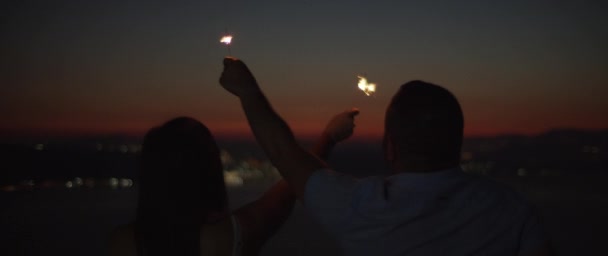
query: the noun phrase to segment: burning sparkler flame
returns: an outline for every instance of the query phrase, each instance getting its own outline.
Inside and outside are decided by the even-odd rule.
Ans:
[[[224,36],[220,39],[220,43],[227,44],[225,45],[230,45],[233,37],[230,35],[226,35],[228,36]]]
[[[358,76],[359,80],[358,84],[358,88],[362,91],[368,96],[371,96],[376,90],[376,84],[372,83],[368,83],[367,79],[366,78],[362,76]]]

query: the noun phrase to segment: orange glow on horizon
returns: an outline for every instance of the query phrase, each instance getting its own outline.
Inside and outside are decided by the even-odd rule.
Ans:
[[[71,126],[67,125],[51,125],[31,127],[12,128],[1,128],[0,131],[5,136],[60,137],[97,136],[116,135],[132,137],[143,137],[147,131],[154,127],[162,124],[164,122],[142,122],[140,123],[133,123],[116,126],[112,125],[105,126],[80,124]],[[508,129],[500,127],[493,127],[480,125],[476,126],[469,125],[465,128],[464,137],[487,137],[504,135],[508,134],[513,135],[521,135],[534,136],[555,129],[565,129],[598,130],[607,129],[599,123],[597,126],[575,127],[576,126],[548,127],[523,127],[519,129]],[[209,122],[205,123],[212,133],[217,139],[245,139],[249,140],[254,138],[247,123],[243,122]],[[320,136],[324,127],[311,124],[307,122],[291,124],[292,129],[297,138],[304,139],[315,139]],[[383,125],[371,126],[367,125],[357,125],[352,140],[361,140],[378,139],[383,136]]]
[[[5,123],[0,128],[1,136],[6,138],[30,136],[35,137],[55,137],[120,135],[142,137],[150,129],[180,115],[163,114],[142,116],[129,115],[125,112],[124,116],[113,115],[98,118],[94,115],[86,115],[52,116],[44,119],[36,118],[17,120]],[[550,116],[543,113],[530,113],[522,117],[510,111],[500,113],[503,118],[499,119],[494,115],[483,112],[484,108],[473,108],[469,105],[469,111],[465,111],[465,137],[496,136],[508,134],[537,135],[551,130],[558,129],[600,130],[608,128],[608,120],[600,118],[596,115],[564,115],[560,113]],[[246,120],[231,112],[227,115],[202,112],[188,115],[204,123],[217,138],[237,138],[252,139],[253,135]],[[306,107],[300,108],[283,108],[282,114],[297,138],[315,139],[321,134],[331,116],[327,113],[312,112]],[[380,108],[372,109],[376,102],[366,108],[362,108],[362,114],[355,119],[356,126],[353,139],[373,139],[382,137],[384,128],[383,116]],[[235,109],[235,113],[241,110]]]

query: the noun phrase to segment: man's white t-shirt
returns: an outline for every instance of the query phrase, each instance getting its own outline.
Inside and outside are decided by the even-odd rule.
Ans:
[[[460,168],[430,173],[403,173],[386,177],[373,177],[358,179],[326,169],[315,171],[307,181],[304,202],[306,208],[339,243],[346,255],[522,255],[540,247],[546,241],[537,217],[529,204],[515,192],[502,184],[464,173]]]

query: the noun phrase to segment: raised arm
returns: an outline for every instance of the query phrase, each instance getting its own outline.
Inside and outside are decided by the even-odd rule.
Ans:
[[[303,199],[306,181],[315,170],[328,167],[325,162],[302,148],[297,142],[290,128],[285,122],[272,108],[265,96],[260,89],[255,79],[247,67],[242,61],[227,57],[224,61],[224,70],[221,77],[220,82],[223,87],[230,92],[239,97],[242,106],[254,135],[261,146],[273,164],[279,171],[284,178],[291,186],[298,198]]]
[[[261,198],[238,209],[235,213],[238,218],[243,229],[243,251],[258,252],[263,245],[280,227],[286,220],[293,209],[295,200],[295,195],[286,181],[282,179],[264,194]],[[320,139],[313,149],[312,152],[326,161],[330,152],[335,144],[346,139],[352,135],[354,127],[354,116],[358,114],[357,108],[338,114],[331,119],[324,131]]]
[[[355,125],[354,124],[354,117],[359,114],[359,109],[354,108],[336,115],[332,118],[326,127],[321,136],[315,145],[313,149],[313,153],[325,161],[328,161],[329,155],[332,150],[337,143],[342,141],[350,137],[353,133]]]

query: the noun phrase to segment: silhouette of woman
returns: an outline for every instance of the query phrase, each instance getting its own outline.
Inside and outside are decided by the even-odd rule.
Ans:
[[[272,187],[259,199],[230,213],[219,150],[211,133],[202,123],[187,117],[181,117],[172,120],[159,127],[151,129],[144,138],[139,177],[139,194],[135,221],[128,225],[118,228],[112,235],[110,242],[110,255],[136,255],[140,256],[161,255],[256,255],[266,240],[275,233],[292,211],[295,198],[286,182],[282,180]]]

